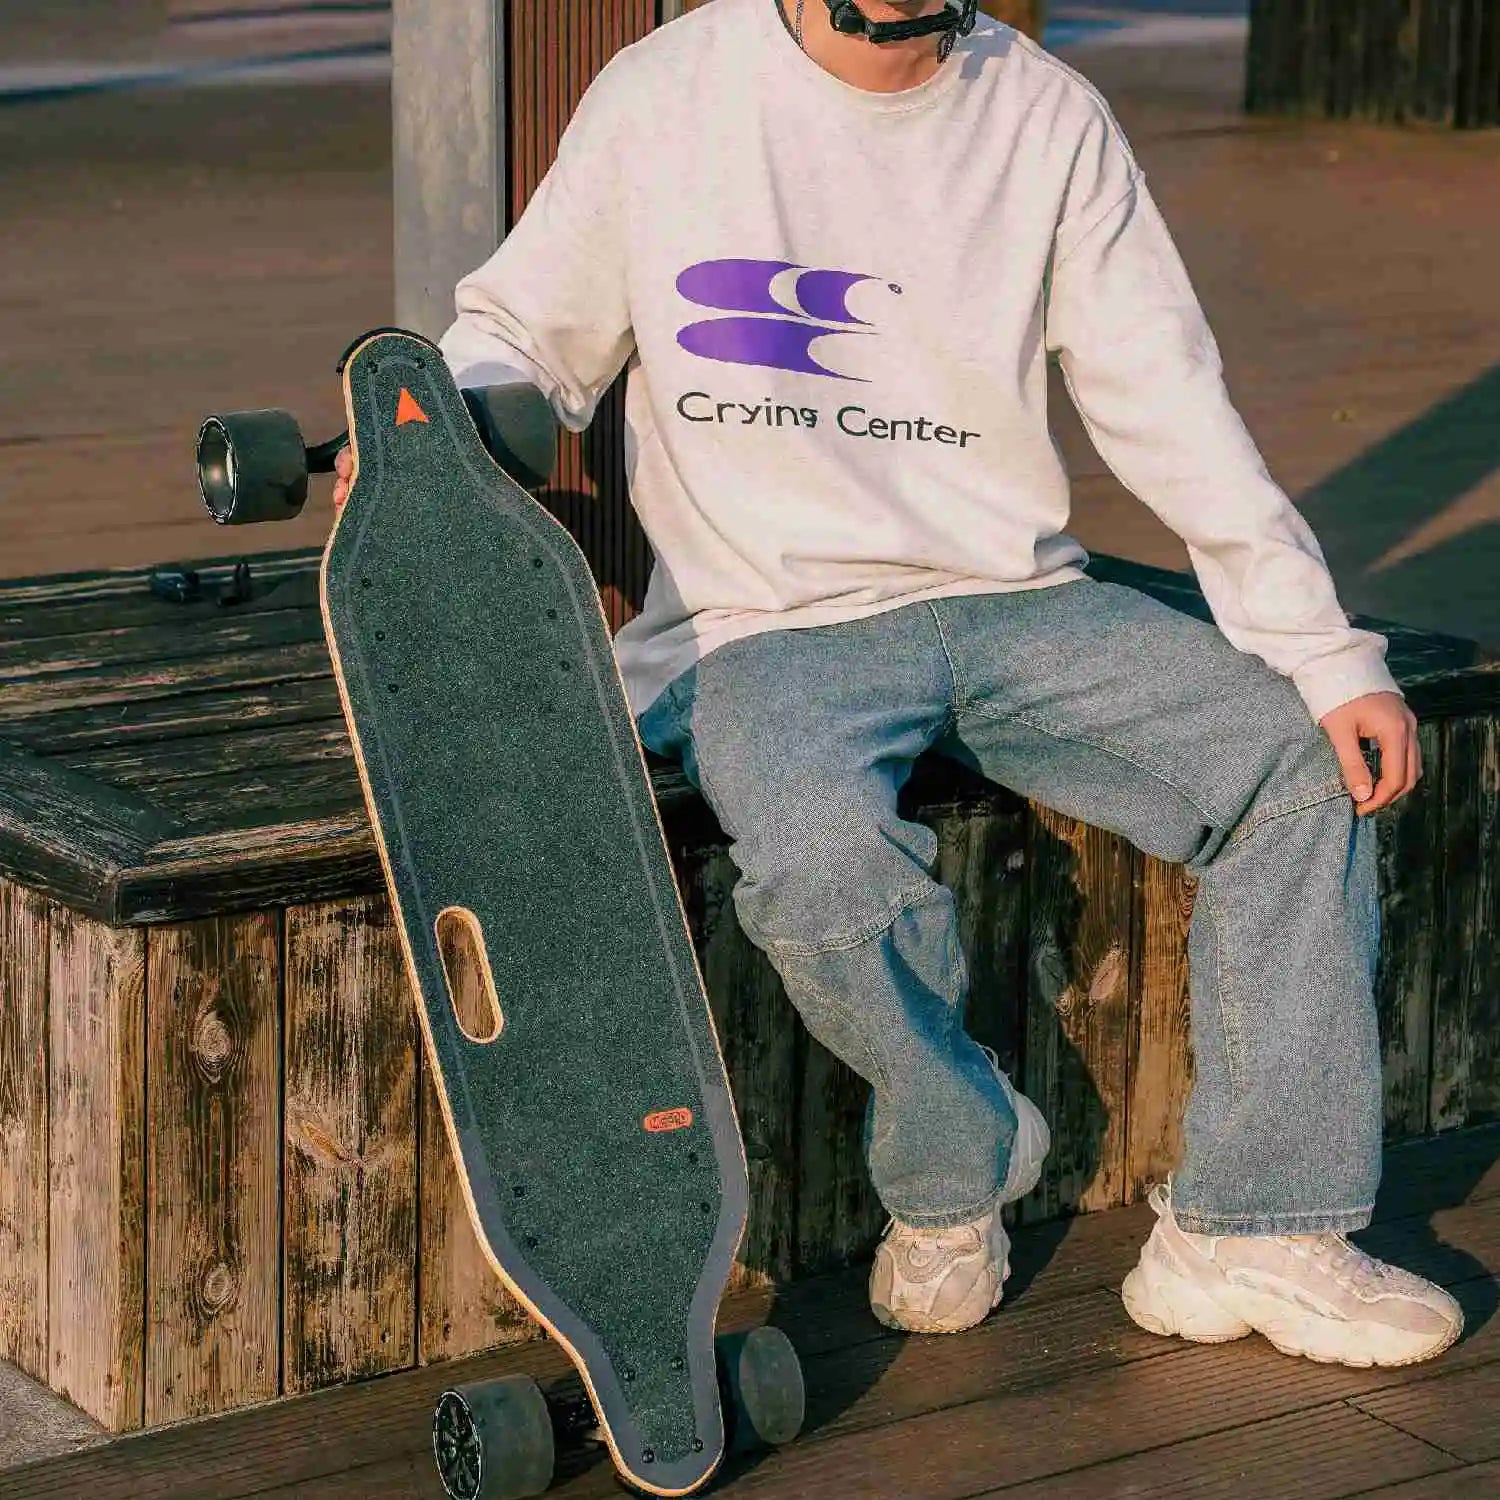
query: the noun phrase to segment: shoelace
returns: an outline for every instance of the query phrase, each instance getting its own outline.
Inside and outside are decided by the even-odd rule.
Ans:
[[[1341,1234],[1329,1233],[1310,1244],[1301,1241],[1301,1247],[1310,1258],[1327,1262],[1329,1272],[1341,1286],[1352,1290],[1361,1286],[1387,1287],[1397,1280],[1394,1269],[1353,1245]],[[1295,1248],[1299,1242],[1291,1241]]]

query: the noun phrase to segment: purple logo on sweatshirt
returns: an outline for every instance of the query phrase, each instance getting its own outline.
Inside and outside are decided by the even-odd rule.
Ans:
[[[811,345],[820,338],[856,333],[870,325],[848,312],[847,296],[854,285],[879,278],[840,270],[807,268],[791,262],[735,258],[705,261],[686,268],[675,282],[680,295],[696,305],[742,315],[713,318],[688,324],[677,333],[678,343],[688,352],[712,360],[850,380],[860,380],[828,369],[811,357]],[[799,272],[774,285],[785,273]]]

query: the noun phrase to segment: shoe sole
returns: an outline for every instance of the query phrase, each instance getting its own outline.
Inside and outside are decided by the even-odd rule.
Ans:
[[[1462,1324],[1452,1327],[1441,1341],[1413,1348],[1408,1341],[1392,1340],[1392,1330],[1366,1324],[1337,1323],[1316,1314],[1291,1309],[1284,1301],[1245,1291],[1238,1292],[1239,1313],[1223,1307],[1185,1277],[1158,1262],[1144,1259],[1124,1279],[1121,1299],[1131,1320],[1150,1333],[1202,1343],[1225,1343],[1257,1331],[1282,1354],[1357,1368],[1396,1368],[1431,1360],[1452,1346],[1462,1333]],[[1384,1351],[1370,1347],[1384,1340],[1397,1346]]]
[[[976,1317],[966,1322],[956,1323],[951,1320],[936,1319],[921,1313],[904,1314],[899,1320],[888,1306],[871,1301],[871,1310],[877,1321],[883,1326],[897,1331],[926,1334],[950,1334],[966,1332],[978,1326],[999,1306],[1002,1299],[1004,1283],[1010,1274],[1008,1255],[1002,1265],[1000,1282],[991,1305]]]

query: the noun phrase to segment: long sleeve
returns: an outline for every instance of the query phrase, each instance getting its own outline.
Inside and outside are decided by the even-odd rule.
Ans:
[[[1230,643],[1292,679],[1314,720],[1351,699],[1376,691],[1399,691],[1385,663],[1386,638],[1350,627],[1317,540],[1305,520],[1273,480],[1226,391],[1219,352],[1170,234],[1118,130],[1101,118],[1099,131],[1080,153],[1055,246],[1048,301],[1047,344],[1056,353],[1070,393],[1100,455],[1123,484],[1183,539],[1215,621]]]
[[[455,296],[457,317],[439,344],[460,387],[531,382],[547,396],[559,421],[575,433],[588,426],[600,398],[627,361],[634,343],[627,294],[619,151],[632,137],[627,52],[614,56],[585,92],[561,138],[556,157],[517,222],[489,260],[459,282]]]

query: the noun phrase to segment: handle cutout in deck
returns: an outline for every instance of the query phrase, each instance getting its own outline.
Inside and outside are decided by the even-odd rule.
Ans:
[[[502,1031],[503,1017],[480,922],[471,910],[454,906],[441,911],[435,921],[435,935],[452,1006],[459,1027],[469,1041],[480,1044],[492,1043]]]

